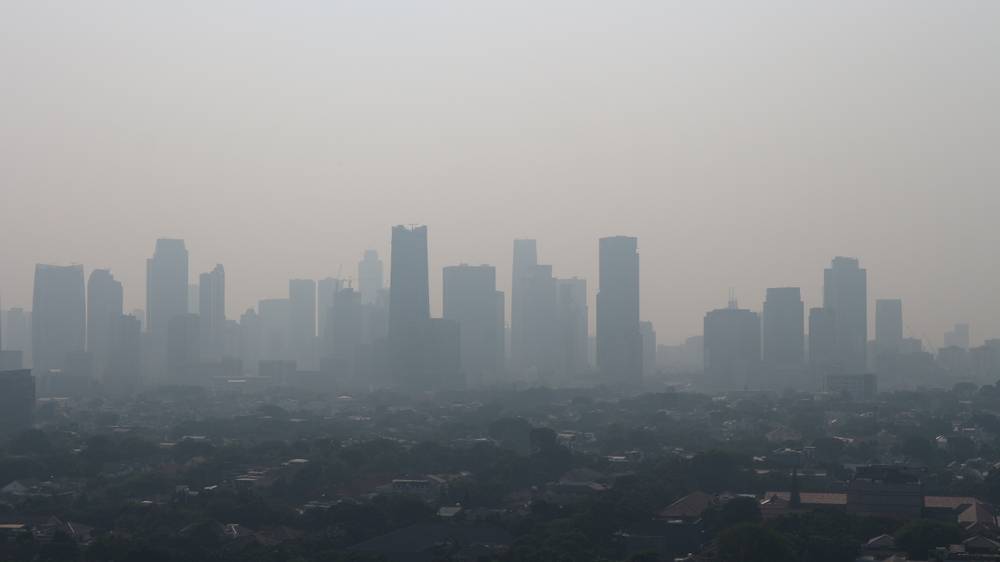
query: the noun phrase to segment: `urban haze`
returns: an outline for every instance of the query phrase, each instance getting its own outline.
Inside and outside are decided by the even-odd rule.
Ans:
[[[772,2],[738,4],[646,2],[174,2],[8,2],[0,19],[0,214],[0,560],[603,561],[1000,560],[1000,317],[998,240],[1000,116],[1000,5],[990,1]]]

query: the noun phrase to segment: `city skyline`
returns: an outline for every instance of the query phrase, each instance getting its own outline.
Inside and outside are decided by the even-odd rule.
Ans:
[[[756,307],[768,287],[799,286],[807,307],[820,306],[823,280],[816,273],[833,255],[856,256],[871,269],[869,298],[903,298],[910,331],[935,344],[954,323],[969,322],[974,338],[1000,333],[1000,309],[990,281],[1000,277],[993,212],[1000,204],[994,148],[1000,141],[1000,121],[992,107],[1000,86],[995,61],[1000,39],[993,29],[1000,5],[985,2],[959,6],[919,1],[898,5],[731,7],[636,2],[628,9],[607,5],[498,6],[441,10],[360,5],[302,7],[295,18],[278,6],[202,7],[195,19],[181,6],[73,6],[55,10],[38,3],[15,3],[4,20],[0,63],[9,71],[0,111],[0,204],[8,231],[32,233],[31,242],[0,245],[0,285],[5,306],[30,308],[31,269],[38,262],[111,269],[125,287],[126,310],[143,308],[144,259],[158,236],[187,239],[193,272],[224,263],[231,288],[227,316],[236,317],[259,299],[284,296],[289,277],[319,279],[354,270],[364,248],[389,256],[385,224],[422,223],[435,231],[430,270],[460,263],[489,263],[497,267],[498,290],[510,291],[510,240],[537,238],[556,278],[588,278],[592,311],[598,269],[592,240],[623,233],[643,240],[643,287],[643,311],[662,341],[678,342],[700,330],[701,316],[735,287],[741,300]],[[441,311],[440,278],[431,275],[431,311]],[[218,29],[244,30],[218,45]],[[83,27],[80,21],[116,23]]]

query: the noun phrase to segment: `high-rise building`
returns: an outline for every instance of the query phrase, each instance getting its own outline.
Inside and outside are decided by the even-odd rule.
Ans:
[[[171,318],[168,328],[166,355],[166,367],[171,377],[175,379],[185,376],[201,362],[201,351],[200,347],[201,337],[199,316],[195,314],[183,314]]]
[[[242,362],[244,371],[250,373],[257,373],[259,362],[262,358],[261,349],[263,342],[263,335],[260,317],[254,309],[250,308],[241,315],[239,322],[238,347],[238,357]]]
[[[731,301],[729,307],[708,312],[704,319],[704,370],[707,384],[713,388],[729,390],[738,389],[760,389],[759,371],[761,356],[761,324],[758,314],[749,310],[738,308],[735,301]]]
[[[383,263],[375,250],[370,249],[365,251],[362,259],[358,265],[358,284],[361,295],[361,302],[366,305],[375,303],[384,284],[383,277]]]
[[[421,340],[426,333],[427,323],[430,318],[429,297],[427,226],[395,226],[392,230],[388,339],[392,377],[408,386],[425,387],[424,381],[412,380],[416,372],[419,377],[423,374]]]
[[[344,284],[341,279],[328,277],[317,281],[317,319],[319,340],[324,349],[319,354],[324,355],[330,352],[333,338],[329,335],[328,331],[332,321],[331,316],[335,295],[343,288]]]
[[[539,277],[536,240],[531,239],[516,239],[513,244],[513,257],[511,307],[511,362],[513,367],[522,371],[536,361],[532,348],[532,325],[534,321],[528,317],[532,316],[533,294],[539,292],[531,287]]]
[[[763,361],[769,367],[795,367],[804,365],[805,344],[804,317],[804,307],[799,287],[784,287],[782,288],[767,288],[762,312],[763,340]]]
[[[654,325],[648,321],[642,321],[640,324],[640,334],[642,338],[642,369],[644,378],[654,376],[657,372],[656,358],[657,348],[657,340]]]
[[[587,285],[585,279],[575,278],[555,279],[556,287],[556,347],[557,353],[556,372],[561,378],[578,377],[588,370],[589,362],[588,357],[589,311],[587,301]]]
[[[443,271],[443,318],[458,322],[459,332],[460,365],[468,385],[479,385],[494,381],[499,373],[502,365],[502,320],[497,318],[498,311],[495,268],[487,265],[474,266],[464,264],[456,266],[445,267]]]
[[[903,316],[902,301],[898,299],[876,299],[875,340],[876,352],[878,356],[899,354],[903,339]]]
[[[945,333],[944,338],[944,346],[947,347],[953,346],[966,350],[970,349],[970,332],[969,325],[965,323],[955,324],[953,329]]]
[[[866,270],[859,267],[859,262],[856,258],[834,257],[830,268],[825,269],[824,284],[824,308],[829,309],[833,314],[836,339],[836,352],[841,369],[847,373],[861,373],[867,370],[868,321],[867,316],[867,277]]]
[[[600,239],[599,247],[599,287],[597,298],[596,334],[597,338],[597,360],[599,369],[604,376],[622,382],[634,384],[640,382],[642,373],[642,343],[639,327],[640,290],[639,285],[639,256],[637,252],[637,239],[633,237],[617,236]]]
[[[259,355],[259,360],[292,360],[289,343],[290,339],[289,329],[290,329],[291,308],[289,299],[263,299],[258,302],[258,313],[260,326]]]
[[[187,294],[187,312],[190,314],[199,314],[200,308],[200,289],[198,284],[189,284]]]
[[[348,287],[339,290],[334,297],[331,319],[332,348],[329,357],[333,362],[333,368],[339,374],[352,378],[356,373],[358,354],[358,349],[362,342],[363,318],[363,309],[361,293],[352,288]]]
[[[294,279],[289,281],[290,350],[300,369],[316,369],[315,355],[316,321],[316,300],[317,290],[315,281],[307,279]]]
[[[120,315],[114,323],[113,337],[110,349],[110,356],[107,369],[103,375],[106,385],[110,392],[118,394],[126,394],[136,389],[140,381],[141,367],[141,319],[133,315]]]
[[[225,301],[225,272],[222,264],[217,264],[212,271],[199,274],[199,308],[201,347],[201,351],[204,361],[217,362],[222,360],[224,353],[226,324]]]
[[[809,310],[809,333],[808,337],[809,357],[809,364],[817,385],[825,379],[825,375],[840,371],[836,343],[836,331],[834,315],[830,309],[817,307]]]
[[[36,373],[45,374],[52,370],[64,370],[67,366],[67,356],[71,353],[83,352],[85,347],[86,309],[83,267],[79,265],[61,266],[38,264],[35,270],[33,302],[32,333],[33,366]]]
[[[109,368],[119,319],[123,313],[123,285],[115,279],[108,269],[98,269],[92,271],[89,277],[87,287],[87,350],[92,356],[94,364],[94,371],[97,377],[101,378],[105,377]]]
[[[0,434],[11,434],[32,427],[36,394],[35,381],[30,370],[13,370],[11,371],[0,371]]]
[[[157,239],[153,258],[147,259],[147,286],[146,327],[150,341],[151,366],[159,375],[164,368],[168,332],[171,319],[188,313],[188,252],[182,239]]]

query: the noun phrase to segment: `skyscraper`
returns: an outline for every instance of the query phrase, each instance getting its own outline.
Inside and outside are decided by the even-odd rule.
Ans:
[[[511,369],[531,378],[544,378],[556,373],[559,361],[556,298],[556,280],[552,277],[552,266],[538,264],[536,240],[514,240],[514,246],[511,311]]]
[[[856,258],[836,257],[832,261],[831,267],[826,269],[824,277],[824,307],[832,312],[834,321],[836,354],[844,373],[864,373],[867,367],[867,277],[866,270],[859,267],[859,262]]]
[[[763,338],[763,361],[769,367],[795,367],[804,365],[805,342],[804,319],[804,307],[799,287],[786,287],[784,288],[767,288],[762,312]]]
[[[14,307],[6,311],[4,320],[3,331],[3,340],[0,344],[3,350],[14,350],[22,352],[22,358],[25,365],[31,365],[31,313],[21,308]]]
[[[304,370],[316,368],[314,356],[314,346],[316,334],[316,297],[317,291],[315,281],[308,279],[294,279],[289,281],[290,331],[290,345],[292,356],[297,362],[299,368]]]
[[[186,314],[188,310],[188,252],[182,239],[157,239],[153,257],[147,260],[147,284],[146,329],[150,338],[152,367],[158,371],[163,371],[169,322],[172,318]]]
[[[599,288],[597,298],[597,359],[599,369],[604,376],[622,382],[634,384],[640,382],[642,373],[642,343],[639,327],[640,290],[639,285],[639,256],[637,252],[637,239],[633,237],[617,236],[600,239],[599,245]]]
[[[200,274],[199,279],[199,309],[201,348],[202,358],[207,361],[214,362],[221,361],[223,354],[226,324],[225,305],[225,272],[222,264],[217,264],[212,271]]]
[[[114,393],[127,393],[135,389],[139,382],[141,367],[141,320],[133,315],[120,315],[114,323],[114,329],[108,366],[103,376],[108,389]]]
[[[81,352],[85,349],[86,309],[83,267],[79,265],[61,266],[38,264],[35,270],[33,302],[32,334],[33,364],[35,373],[44,374],[51,370],[64,370],[67,366],[67,354]]]
[[[348,377],[353,377],[356,373],[358,354],[358,348],[362,342],[362,331],[363,327],[361,293],[352,288],[348,287],[338,290],[334,298],[331,317],[331,327],[332,345],[330,357],[333,361],[334,368],[338,374]]]
[[[368,249],[364,253],[363,259],[358,263],[358,284],[361,295],[361,302],[366,305],[376,303],[379,291],[383,288],[383,263],[375,250]]]
[[[90,274],[87,286],[87,350],[93,356],[94,370],[97,377],[101,378],[105,377],[110,365],[119,320],[123,313],[123,289],[121,283],[114,279],[110,271],[105,269],[96,269]]]
[[[443,271],[443,319],[457,321],[459,329],[459,345],[461,369],[469,385],[483,384],[495,380],[502,364],[502,321],[496,317],[498,313],[495,268],[487,265],[474,266],[462,264],[457,266],[445,267]]]
[[[32,427],[36,395],[35,380],[30,370],[12,370],[10,371],[0,371],[0,434],[8,435]]]
[[[876,351],[879,356],[899,354],[903,339],[903,318],[902,301],[898,299],[877,299],[876,304],[876,330],[875,341]]]
[[[818,385],[826,375],[840,371],[837,355],[835,319],[832,311],[826,308],[819,307],[809,309],[809,331],[808,340],[810,368],[814,377],[814,388]]]
[[[744,309],[739,309],[735,301],[731,301],[728,308],[712,310],[704,317],[704,369],[706,380],[709,386],[719,389],[731,390],[736,389],[760,389],[761,383],[758,377],[761,357],[761,323],[757,313]]]
[[[398,380],[407,384],[421,385],[421,381],[406,380],[415,373],[422,373],[420,339],[424,336],[430,316],[429,305],[427,226],[394,226],[392,232],[389,312],[388,338],[392,375]]]
[[[317,281],[317,320],[319,340],[324,348],[319,355],[324,355],[330,352],[332,343],[332,338],[328,333],[330,327],[332,310],[336,293],[343,288],[343,281],[340,279],[328,277]]]
[[[262,299],[258,303],[260,333],[259,344],[259,360],[289,360],[293,358],[290,349],[290,335],[289,331],[291,324],[291,308],[289,299]]]
[[[589,311],[587,303],[587,285],[585,279],[575,278],[556,279],[556,301],[557,359],[556,370],[560,377],[578,377],[588,370],[588,359]]]

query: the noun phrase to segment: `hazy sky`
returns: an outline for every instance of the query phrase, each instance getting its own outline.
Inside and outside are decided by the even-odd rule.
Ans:
[[[285,296],[288,278],[354,274],[363,249],[376,247],[387,259],[391,224],[420,222],[429,226],[433,310],[439,310],[441,266],[463,262],[496,264],[501,288],[509,291],[512,238],[538,237],[540,258],[560,276],[584,276],[596,292],[598,236],[637,235],[642,259],[642,315],[655,323],[662,343],[700,333],[704,311],[723,305],[732,286],[743,305],[759,310],[766,286],[802,286],[807,307],[821,302],[822,270],[834,255],[857,256],[869,271],[870,298],[903,297],[907,333],[940,343],[941,333],[955,321],[971,321],[974,340],[1000,336],[1000,153],[1000,1],[699,2],[472,1],[133,2],[5,1],[0,12],[0,285],[4,306],[30,306],[33,263],[83,263],[87,268],[110,267],[125,286],[126,308],[145,307],[145,263],[157,237],[183,237],[190,251],[192,278],[221,261],[226,267],[230,318],[262,298]]]

